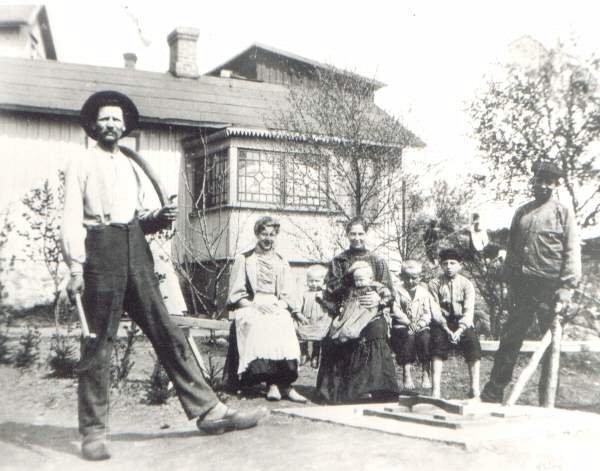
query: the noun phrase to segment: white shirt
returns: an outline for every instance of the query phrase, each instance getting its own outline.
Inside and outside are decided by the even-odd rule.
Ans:
[[[121,153],[118,149],[113,153],[108,152],[96,145],[70,160],[65,171],[65,199],[62,228],[63,255],[72,272],[81,272],[85,257],[85,247],[86,227],[100,224],[119,223],[129,223],[142,209],[143,193],[139,172],[141,171],[133,161]]]

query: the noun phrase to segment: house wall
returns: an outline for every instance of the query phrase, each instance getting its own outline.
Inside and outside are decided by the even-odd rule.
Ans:
[[[63,169],[70,158],[80,155],[85,146],[94,143],[88,140],[75,117],[34,113],[1,111],[0,116],[0,158],[3,170],[0,174],[0,209],[10,208],[12,218],[21,229],[24,223],[20,215],[23,209],[19,202],[32,188],[40,186],[47,178],[55,184],[58,169]],[[30,260],[23,256],[24,239],[14,229],[1,256],[5,260],[16,257],[11,279],[7,280],[8,304],[19,307],[27,307],[48,302],[52,299],[52,283],[40,260]],[[146,126],[123,141],[125,145],[136,147],[161,177],[169,193],[177,194],[179,166],[182,159],[181,140],[190,130],[179,128]],[[158,199],[149,181],[143,181],[147,207],[158,207]],[[153,244],[157,265],[168,266],[162,263],[161,256],[171,252],[170,242],[160,246]],[[173,312],[181,311],[181,302],[172,293],[169,297],[173,303],[170,308]],[[168,282],[172,287],[178,284],[171,276]]]
[[[11,26],[9,27],[4,27],[0,28],[0,55],[8,57],[27,57],[25,54],[25,45],[21,36],[21,26]]]
[[[314,80],[314,74],[307,67],[303,67],[295,61],[284,59],[279,55],[264,51],[258,51],[256,59],[256,78],[261,81],[287,85],[299,85]]]
[[[46,52],[39,22],[29,25],[19,25],[0,28],[0,55],[8,57],[22,57],[32,59],[46,59]]]
[[[227,148],[229,153],[230,194],[228,204],[220,208],[208,209],[201,218],[195,214],[192,196],[185,178],[180,181],[180,195],[184,195],[185,212],[189,215],[189,226],[181,228],[186,243],[192,248],[194,256],[202,260],[213,258],[221,259],[230,258],[252,247],[255,240],[253,229],[254,223],[259,217],[269,214],[279,218],[282,224],[281,233],[278,243],[279,249],[290,262],[304,264],[329,257],[340,247],[334,244],[343,230],[339,217],[331,213],[309,209],[293,209],[283,208],[275,204],[248,203],[237,201],[237,155],[240,148],[283,152],[290,151],[289,146],[270,140],[234,137],[217,142],[212,142],[207,145],[208,153],[220,149]],[[210,228],[228,226],[227,233],[222,235],[209,253],[201,239],[207,235],[214,235]],[[193,159],[199,156],[198,152],[189,151],[185,166],[187,173],[187,183],[192,181]],[[190,148],[199,148],[203,145],[197,140]],[[298,152],[303,149],[298,145]]]

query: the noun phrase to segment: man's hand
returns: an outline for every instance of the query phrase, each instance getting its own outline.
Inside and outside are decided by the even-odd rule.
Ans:
[[[176,220],[177,214],[177,203],[172,203],[162,207],[157,213],[156,216],[157,221],[163,224],[167,224],[171,223]]]
[[[73,304],[75,301],[75,296],[77,293],[81,294],[84,289],[84,284],[83,273],[73,273],[70,277],[69,281],[66,288],[70,300]]]
[[[567,308],[571,301],[572,295],[572,290],[565,288],[561,288],[556,291],[554,301],[554,314],[560,314],[566,311]]]
[[[369,293],[359,296],[358,300],[361,307],[369,309],[378,307],[379,303],[381,299],[379,294],[374,291],[370,291]]]

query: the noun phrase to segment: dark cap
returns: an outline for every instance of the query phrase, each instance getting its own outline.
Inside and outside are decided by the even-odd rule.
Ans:
[[[537,162],[533,164],[532,169],[535,176],[541,175],[545,175],[553,177],[558,179],[564,176],[564,172],[555,164],[551,162]]]
[[[462,254],[456,249],[452,248],[448,248],[441,251],[440,250],[439,257],[441,262],[445,261],[446,260],[455,260],[462,263],[463,259]]]
[[[264,228],[269,227],[273,227],[278,235],[280,229],[280,225],[279,221],[274,218],[270,216],[266,216],[259,218],[256,222],[254,226],[254,232],[257,236]]]
[[[87,135],[93,139],[97,139],[95,127],[99,109],[103,106],[119,106],[122,110],[125,123],[125,130],[122,136],[127,136],[131,131],[137,128],[139,120],[139,113],[137,108],[131,99],[125,95],[119,92],[110,90],[96,92],[88,98],[82,107],[80,114],[81,124]]]

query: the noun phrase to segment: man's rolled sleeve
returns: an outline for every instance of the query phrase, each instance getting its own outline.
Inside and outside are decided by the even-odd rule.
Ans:
[[[83,225],[84,211],[84,182],[80,163],[80,159],[72,158],[67,165],[65,172],[64,201],[63,216],[61,227],[61,242],[63,257],[72,274],[82,273],[86,257],[85,250],[85,243],[86,231]]]

